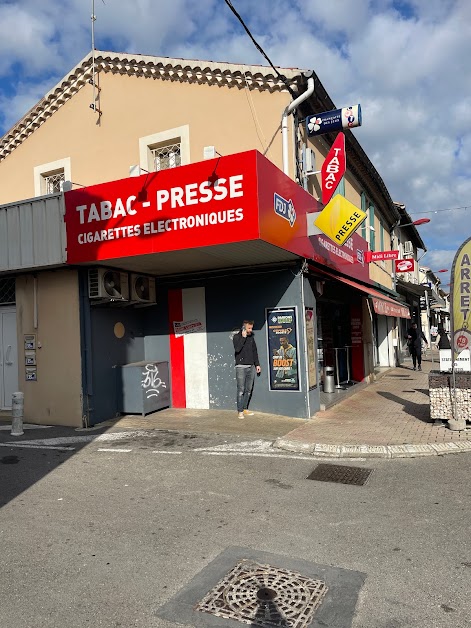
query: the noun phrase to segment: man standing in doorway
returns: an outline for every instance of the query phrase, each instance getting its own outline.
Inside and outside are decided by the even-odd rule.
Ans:
[[[242,328],[233,338],[233,342],[235,353],[235,364],[237,387],[237,404],[238,418],[243,420],[246,415],[253,415],[254,413],[248,410],[248,405],[254,382],[255,376],[255,371],[258,375],[261,371],[258,357],[258,353],[253,332],[254,320],[244,320]]]
[[[415,322],[414,321],[408,331],[407,342],[412,359],[413,363],[413,369],[415,372],[417,366],[419,371],[421,371],[422,351],[422,338],[427,345],[427,340],[422,330],[420,333]]]

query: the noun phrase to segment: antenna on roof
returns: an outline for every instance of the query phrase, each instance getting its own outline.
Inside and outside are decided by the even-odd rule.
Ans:
[[[89,105],[91,109],[98,113],[99,118],[102,114],[101,110],[97,107],[97,101],[99,93],[101,90],[96,83],[96,70],[95,47],[95,30],[94,28],[96,19],[95,10],[95,0],[92,0],[91,28],[92,59],[92,78],[89,82],[93,88],[93,99],[92,104]]]

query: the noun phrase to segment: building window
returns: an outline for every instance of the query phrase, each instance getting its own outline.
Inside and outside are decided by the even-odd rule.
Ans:
[[[167,144],[155,147],[149,147],[152,157],[153,170],[158,172],[159,171],[177,167],[181,165],[181,142],[176,142],[178,143]]]
[[[9,277],[5,278],[0,278],[0,305],[14,305],[16,301],[16,292],[15,287],[16,283],[14,277]]]
[[[371,251],[375,251],[375,209],[373,204],[369,203],[368,213],[369,215],[369,230],[370,234],[369,238],[370,248]]]
[[[64,170],[58,170],[58,171],[41,175],[43,179],[43,194],[53,194],[57,193],[62,192],[65,179],[65,175]]]
[[[56,194],[63,191],[63,186],[65,181],[71,181],[71,159],[68,157],[56,161],[40,165],[34,168],[34,188],[35,196],[39,196],[49,194]]]
[[[177,128],[170,129],[146,136],[139,139],[139,146],[140,166],[143,170],[154,172],[185,165],[190,163],[189,130],[189,126],[185,125]]]

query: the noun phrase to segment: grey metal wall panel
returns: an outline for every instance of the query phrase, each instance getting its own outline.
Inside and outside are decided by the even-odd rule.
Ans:
[[[63,201],[62,194],[46,196],[0,206],[0,272],[40,268],[65,264],[65,231]]]

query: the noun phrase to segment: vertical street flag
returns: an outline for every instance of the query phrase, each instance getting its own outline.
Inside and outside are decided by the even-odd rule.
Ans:
[[[471,348],[471,265],[471,236],[461,245],[456,254],[453,263],[451,277],[451,326],[453,353],[453,363],[455,363],[459,355],[463,350]]]
[[[345,173],[346,167],[345,134],[339,133],[331,147],[323,163],[321,170],[322,194],[322,201],[325,206],[332,197],[342,178]]]

